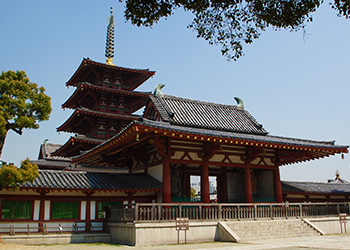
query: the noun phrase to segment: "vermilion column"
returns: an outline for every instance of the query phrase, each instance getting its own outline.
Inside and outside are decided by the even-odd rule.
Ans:
[[[209,179],[208,161],[204,160],[203,162],[201,174],[201,192],[202,202],[205,203],[209,203],[210,201],[209,181]]]
[[[39,221],[42,222],[44,221],[45,217],[45,198],[46,192],[44,191],[43,190],[40,194],[40,202],[39,217]]]
[[[90,222],[91,218],[91,193],[87,193],[86,196],[86,222],[87,220],[86,225],[86,231],[90,232],[91,230],[91,226]]]
[[[220,196],[219,197],[218,202],[222,203],[223,202],[227,202],[227,171],[226,167],[222,167],[221,170],[221,176],[220,180],[221,184]]]
[[[170,167],[169,158],[168,156],[164,156],[163,159],[163,179],[162,177],[163,185],[163,195],[162,197],[163,203],[170,203],[171,201],[171,186]]]
[[[276,202],[278,203],[282,203],[282,190],[280,176],[279,168],[277,165],[276,168],[274,170],[274,184],[275,192]]]
[[[246,163],[244,173],[244,184],[245,202],[247,203],[251,203],[253,202],[252,193],[251,174],[250,173],[250,163]]]

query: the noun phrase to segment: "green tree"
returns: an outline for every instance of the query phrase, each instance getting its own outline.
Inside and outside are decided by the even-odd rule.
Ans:
[[[28,158],[25,160],[21,161],[21,166],[22,167],[18,168],[12,164],[8,164],[4,163],[0,166],[0,189],[4,187],[9,187],[16,188],[20,185],[27,182],[33,182],[38,176],[38,166],[35,164],[31,164]],[[1,199],[0,202],[1,204]]]
[[[6,137],[9,130],[11,130],[21,135],[23,129],[35,129],[39,128],[38,122],[48,120],[51,112],[51,98],[44,93],[45,89],[42,87],[38,88],[38,84],[30,82],[30,81],[24,71],[9,71],[1,73],[0,77],[0,156],[1,156]]]
[[[294,31],[304,28],[307,22],[312,22],[312,13],[316,11],[322,4],[324,0],[125,0],[126,9],[125,14],[126,20],[130,20],[132,24],[139,26],[151,26],[162,18],[172,15],[175,9],[182,8],[187,11],[191,11],[195,16],[192,23],[187,26],[197,32],[197,36],[206,40],[211,44],[216,44],[221,45],[221,53],[229,59],[237,60],[243,53],[243,45],[252,43],[254,39],[258,39],[263,31],[269,26],[276,30],[283,29]],[[343,16],[349,19],[350,11],[350,0],[334,0],[330,5],[336,11],[338,16]]]
[[[197,194],[195,189],[193,188],[190,189],[190,194],[191,198],[197,197]]]

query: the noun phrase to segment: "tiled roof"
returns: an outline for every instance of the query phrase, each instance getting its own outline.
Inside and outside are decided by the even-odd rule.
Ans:
[[[86,93],[90,90],[96,92],[109,92],[113,94],[114,95],[118,95],[133,99],[131,100],[135,100],[138,99],[143,100],[142,102],[138,103],[134,109],[138,109],[145,105],[151,93],[149,92],[143,92],[124,90],[113,88],[104,87],[92,84],[85,81],[80,84],[74,92],[68,99],[65,103],[62,104],[62,108],[75,108],[80,106],[82,101],[86,97]],[[136,103],[131,103],[134,104]]]
[[[338,183],[331,183],[309,182],[302,182],[286,181],[282,181],[282,191],[284,192],[299,193],[316,193],[314,194],[321,193],[319,194],[332,193],[334,194],[339,193],[350,193],[350,184]]]
[[[57,156],[52,156],[51,154],[57,150],[63,145],[59,144],[56,144],[44,142],[40,147],[38,159],[44,159],[55,160],[66,161],[70,161],[71,159],[69,158]]]
[[[235,132],[253,134],[266,135],[267,131],[255,119],[249,112],[243,109],[240,109],[233,105],[225,105],[199,101],[182,98],[168,95],[164,95],[164,97],[150,95],[151,100],[161,117],[163,121],[168,122],[171,124],[176,125],[193,127]]]
[[[64,169],[68,167],[70,167],[71,164],[70,161],[58,160],[42,159],[38,159],[40,160],[33,160],[29,161],[33,164],[34,164],[38,165],[39,169],[47,168],[54,169]]]
[[[210,129],[197,128],[174,125],[165,122],[161,122],[153,121],[146,119],[141,120],[143,121],[134,121],[133,123],[141,124],[144,125],[160,129],[163,129],[171,131],[178,132],[193,134],[197,135],[217,137],[231,139],[242,140],[246,140],[260,142],[279,144],[287,145],[300,146],[310,147],[341,148],[347,148],[348,146],[335,145],[335,141],[315,141],[284,137],[267,135],[244,134],[235,132],[214,130]]]
[[[61,126],[57,128],[57,131],[73,132],[77,132],[74,127],[80,120],[84,119],[84,116],[85,115],[96,117],[108,118],[109,119],[122,120],[131,121],[136,119],[140,119],[138,115],[134,115],[114,114],[110,113],[101,111],[97,111],[86,108],[80,107],[82,108],[76,108],[74,112],[72,114]],[[83,115],[79,115],[81,114],[85,114]]]
[[[106,173],[129,173],[129,169],[125,167],[125,168],[118,167],[104,166],[86,165],[79,165],[75,164],[73,165],[68,166],[70,167],[65,168],[65,170],[70,171],[83,171],[87,172]]]
[[[171,137],[180,138],[184,135],[192,140],[202,141],[203,140],[210,140],[225,143],[232,143],[246,145],[254,145],[284,150],[288,150],[290,152],[286,155],[281,154],[280,164],[283,165],[306,161],[325,157],[339,153],[348,153],[348,146],[336,145],[334,141],[316,141],[265,135],[244,134],[235,132],[198,128],[188,127],[170,124],[166,122],[153,121],[144,118],[137,121],[133,121],[126,127],[116,135],[97,146],[81,154],[81,155],[72,157],[72,162],[79,163],[90,162],[88,163],[98,164],[99,160],[87,161],[98,155],[108,151],[112,147],[114,150],[119,147],[117,142],[121,142],[128,137],[125,133],[127,131],[137,130],[139,125],[147,134],[154,130],[154,133],[164,133]],[[119,146],[122,147],[123,143]]]
[[[23,188],[28,188],[39,189],[43,188],[56,189],[81,190],[153,190],[159,190],[163,188],[162,183],[150,176],[142,173],[130,174],[104,173],[84,172],[68,171],[46,170],[41,170],[39,173],[39,177],[35,179],[33,183],[27,183],[20,186]]]
[[[101,74],[104,72],[112,72],[116,74],[121,74],[125,78],[129,78],[128,85],[131,91],[136,88],[156,73],[147,69],[134,69],[116,66],[108,65],[104,63],[99,63],[94,61],[90,59],[86,59],[84,58],[80,65],[71,78],[67,81],[66,86],[78,86],[81,81],[85,80],[90,73],[95,74]],[[90,70],[93,68],[95,70]]]

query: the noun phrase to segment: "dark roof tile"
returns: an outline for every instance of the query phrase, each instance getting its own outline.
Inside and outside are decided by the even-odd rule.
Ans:
[[[33,183],[27,183],[22,185],[23,188],[36,188],[71,189],[87,189],[91,190],[116,189],[122,190],[129,189],[135,190],[144,189],[148,190],[153,189],[163,189],[161,182],[146,174],[140,173],[133,174],[125,173],[103,173],[87,172],[42,170],[39,173],[39,177],[35,179]]]
[[[350,193],[350,184],[338,183],[331,183],[309,182],[302,182],[286,181],[282,181],[282,191],[284,192],[301,193],[318,193],[322,194],[327,193]]]
[[[240,109],[233,105],[227,105],[205,102],[177,97],[168,95],[164,95],[164,97],[150,95],[150,99],[160,115],[163,121],[171,123],[169,124],[184,126],[219,130],[251,134],[267,135],[267,131],[255,119],[249,112],[243,109]]]

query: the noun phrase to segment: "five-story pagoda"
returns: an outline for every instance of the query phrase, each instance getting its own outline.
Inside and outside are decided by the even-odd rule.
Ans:
[[[72,157],[92,148],[115,135],[124,127],[134,120],[136,120],[140,117],[132,114],[145,105],[151,92],[138,92],[134,90],[156,73],[154,71],[126,68],[113,65],[114,49],[114,20],[112,8],[111,9],[111,14],[108,19],[106,50],[106,63],[95,62],[90,59],[84,59],[74,74],[67,82],[65,86],[72,86],[77,89],[61,107],[66,108],[74,109],[73,114],[56,130],[65,132],[76,133],[63,146],[52,154],[56,156]]]

